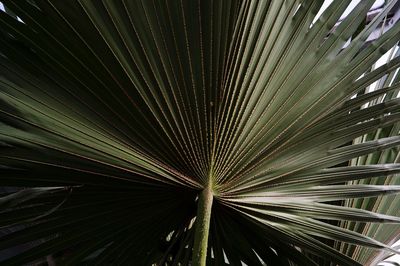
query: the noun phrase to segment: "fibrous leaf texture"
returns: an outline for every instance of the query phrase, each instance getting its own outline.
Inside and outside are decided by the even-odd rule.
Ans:
[[[324,11],[319,12],[324,1],[298,0],[275,1],[263,0],[7,0],[2,2],[6,9],[0,13],[0,184],[4,191],[0,196],[0,260],[3,265],[19,265],[46,260],[61,265],[244,265],[372,265],[395,250],[389,247],[399,234],[399,171],[400,118],[399,77],[400,56],[397,47],[400,36],[400,24],[391,19],[398,6],[397,1],[386,1],[380,11],[367,16],[375,0],[361,0],[346,16],[342,16],[352,0],[333,1]],[[376,64],[384,54],[385,62]]]

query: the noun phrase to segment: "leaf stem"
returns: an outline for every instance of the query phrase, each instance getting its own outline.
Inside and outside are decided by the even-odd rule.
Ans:
[[[213,198],[212,183],[210,179],[208,186],[203,189],[199,196],[197,214],[195,228],[194,246],[193,250],[192,265],[195,266],[205,266],[206,264],[208,239],[210,223],[211,213]]]

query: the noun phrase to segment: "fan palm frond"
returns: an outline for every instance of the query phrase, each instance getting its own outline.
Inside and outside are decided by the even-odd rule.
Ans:
[[[1,249],[4,255],[13,248],[17,250],[2,261],[15,266],[50,256],[60,264],[137,265],[305,265],[361,265],[372,258],[377,250],[396,253],[389,243],[399,230],[398,191],[400,124],[399,73],[400,59],[397,47],[400,36],[400,22],[380,31],[398,1],[387,1],[381,11],[365,26],[365,18],[375,0],[361,1],[346,17],[341,18],[351,0],[334,1],[319,15],[323,1],[202,1],[115,0],[111,1],[2,0],[11,12],[0,12],[0,186],[17,188],[0,196]],[[388,51],[394,51],[386,63],[378,67],[373,66]],[[382,34],[374,40],[368,39],[376,30]]]

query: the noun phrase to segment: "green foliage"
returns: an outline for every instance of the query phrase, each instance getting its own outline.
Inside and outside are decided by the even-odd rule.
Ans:
[[[12,13],[0,12],[0,186],[18,188],[0,195],[0,250],[16,250],[3,264],[18,265],[38,260],[50,255],[61,265],[189,265],[201,229],[208,235],[207,261],[209,265],[313,265],[361,265],[372,262],[378,249],[383,256],[396,251],[388,246],[399,233],[399,197],[389,195],[400,191],[399,179],[400,109],[398,69],[400,65],[399,51],[391,54],[387,63],[377,68],[373,66],[383,54],[397,46],[400,37],[400,23],[395,24],[372,43],[366,39],[381,25],[397,1],[387,1],[383,10],[367,26],[362,23],[375,0],[361,1],[345,19],[339,20],[351,0],[335,1],[316,19],[323,1],[192,0],[188,1],[128,0],[95,1],[8,0],[2,1]],[[204,225],[195,235],[197,206]],[[203,194],[211,194],[209,205],[203,204]],[[212,204],[211,217],[201,208]]]

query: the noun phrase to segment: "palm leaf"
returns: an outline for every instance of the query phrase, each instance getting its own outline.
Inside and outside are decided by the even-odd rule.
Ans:
[[[398,235],[398,194],[400,101],[398,97],[400,56],[397,51],[381,67],[372,67],[382,55],[398,46],[400,25],[396,23],[371,42],[367,38],[379,29],[396,6],[396,1],[388,1],[371,22],[364,26],[364,20],[374,1],[362,1],[342,20],[341,16],[352,1],[335,1],[318,16],[323,1],[99,1],[5,0],[6,12],[0,12],[0,186],[16,188],[11,192],[5,192],[0,199],[0,249],[4,253],[14,250],[1,263],[15,265],[33,262],[51,255],[59,264],[168,265],[264,265],[362,265],[381,249],[385,254],[398,252],[387,244]]]

